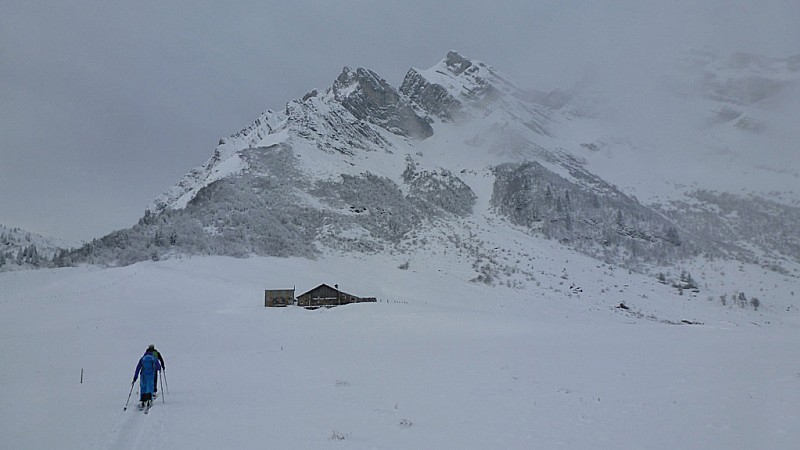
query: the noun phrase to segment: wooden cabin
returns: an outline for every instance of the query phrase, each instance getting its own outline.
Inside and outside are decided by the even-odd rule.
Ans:
[[[295,304],[295,288],[291,289],[265,290],[265,307],[283,307]]]
[[[297,297],[297,305],[309,308],[328,307],[353,303],[368,302],[374,302],[376,298],[362,298],[343,292],[338,289],[338,285],[330,286],[326,284],[322,284]]]

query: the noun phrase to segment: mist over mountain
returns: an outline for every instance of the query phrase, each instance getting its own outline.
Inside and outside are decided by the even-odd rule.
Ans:
[[[800,168],[787,122],[797,107],[783,98],[798,88],[800,60],[744,54],[722,55],[695,50],[657,79],[644,79],[628,87],[636,92],[604,86],[602,80],[551,92],[528,92],[493,67],[452,52],[430,69],[410,69],[398,89],[370,69],[346,67],[326,90],[313,90],[278,111],[266,110],[252,124],[221,140],[209,159],[155,199],[136,226],[100,238],[71,253],[67,262],[125,265],[138,261],[199,254],[321,257],[327,254],[386,254],[420,258],[432,248],[449,249],[453,258],[472,262],[475,280],[493,284],[532,276],[533,269],[522,262],[500,260],[496,252],[536,249],[537,239],[545,238],[608,263],[646,272],[678,267],[697,257],[739,260],[797,276],[800,265],[800,237],[795,225],[800,214]],[[502,236],[521,232],[531,240],[521,245]]]

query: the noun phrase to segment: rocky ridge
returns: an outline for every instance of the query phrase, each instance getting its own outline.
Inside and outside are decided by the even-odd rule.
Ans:
[[[266,111],[250,125],[220,141],[211,158],[154,201],[136,227],[112,233],[73,255],[77,259],[117,265],[178,254],[278,255],[314,258],[327,252],[413,254],[424,250],[425,242],[436,240],[457,246],[455,255],[472,260],[480,281],[496,282],[500,273],[533,274],[531,270],[492,259],[492,234],[499,226],[550,239],[604,261],[643,271],[656,266],[669,266],[701,254],[711,257],[743,257],[753,262],[770,260],[771,267],[797,264],[800,259],[791,245],[786,255],[775,242],[786,233],[783,229],[768,230],[770,246],[755,244],[759,251],[743,251],[742,242],[717,245],[722,235],[700,231],[696,217],[648,206],[593,172],[583,154],[602,148],[591,142],[572,147],[556,132],[582,118],[575,110],[575,94],[555,92],[543,96],[526,92],[490,66],[452,52],[428,70],[410,69],[398,90],[368,68],[344,69],[329,87],[288,103],[283,111]]]

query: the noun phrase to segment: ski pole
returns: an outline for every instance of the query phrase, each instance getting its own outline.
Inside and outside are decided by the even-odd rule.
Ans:
[[[123,410],[124,411],[126,411],[132,392],[135,383],[135,379],[131,384],[131,387],[126,404]]]
[[[161,384],[162,392],[162,403],[165,403],[165,395],[166,393],[164,391],[164,377],[162,372],[162,376],[160,380]]]
[[[162,377],[166,386],[166,393],[168,394],[169,391],[168,386],[168,381],[166,378],[166,372],[165,368],[161,371],[163,372],[162,375],[163,375]]]

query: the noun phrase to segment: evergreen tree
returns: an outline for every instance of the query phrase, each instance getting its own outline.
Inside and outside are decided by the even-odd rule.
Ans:
[[[155,233],[153,239],[154,244],[158,247],[162,246],[164,242],[163,237],[163,232],[159,229],[155,231]]]
[[[688,289],[697,289],[698,287],[695,281],[692,276],[689,272],[686,272],[685,281],[684,279],[685,287]]]
[[[34,266],[38,267],[41,263],[37,248],[34,244],[29,244],[27,252],[27,256],[25,262]]]
[[[56,267],[65,267],[69,265],[68,257],[69,253],[66,249],[59,248],[54,254],[52,263]]]

